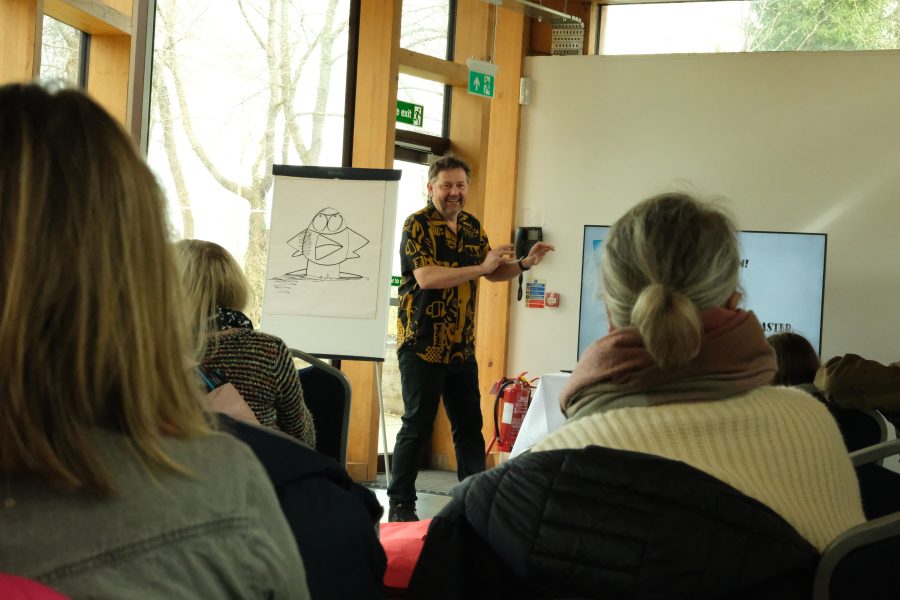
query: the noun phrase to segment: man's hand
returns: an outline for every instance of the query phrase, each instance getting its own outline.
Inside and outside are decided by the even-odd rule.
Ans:
[[[514,260],[514,247],[510,244],[505,244],[492,249],[488,253],[482,264],[483,275],[489,275],[495,271],[500,265]]]
[[[530,268],[540,263],[543,259],[547,252],[556,250],[554,246],[543,242],[537,242],[531,249],[528,255],[522,261],[525,267]]]

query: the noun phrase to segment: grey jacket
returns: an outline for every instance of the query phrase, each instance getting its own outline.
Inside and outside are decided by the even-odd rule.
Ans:
[[[95,438],[119,490],[118,497],[102,500],[81,493],[63,492],[39,479],[9,479],[9,491],[16,504],[11,508],[0,507],[0,571],[35,579],[75,599],[103,599],[272,598],[309,599],[304,568],[294,540],[265,471],[247,447],[223,433],[192,440],[166,439],[163,448],[192,475],[151,474],[132,458],[118,433],[97,432]]]

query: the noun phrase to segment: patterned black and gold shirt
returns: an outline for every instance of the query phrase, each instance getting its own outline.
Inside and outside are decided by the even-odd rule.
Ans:
[[[457,233],[453,231],[430,202],[427,207],[410,215],[404,223],[400,251],[402,281],[400,286],[397,331],[397,350],[412,349],[427,363],[456,364],[464,362],[474,355],[474,322],[477,279],[451,288],[422,290],[413,275],[413,269],[429,266],[462,267],[480,265],[490,249],[487,238],[478,220],[467,212],[460,212],[457,219]]]

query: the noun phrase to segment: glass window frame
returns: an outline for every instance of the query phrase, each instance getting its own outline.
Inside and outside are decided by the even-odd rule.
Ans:
[[[396,129],[394,159],[426,165],[429,164],[429,156],[440,156],[446,154],[450,147],[449,131],[452,100],[452,86],[444,85],[442,130],[441,137],[408,130]],[[453,61],[455,44],[457,7],[457,0],[449,0],[447,37],[446,60]]]
[[[91,35],[87,32],[67,22],[42,12],[42,19],[45,17],[59,22],[78,31],[80,35],[79,46],[79,53],[78,66],[75,84],[76,88],[83,90],[87,88],[89,72],[90,55]],[[41,28],[41,38],[43,38],[43,25]],[[43,63],[43,56],[40,61]]]

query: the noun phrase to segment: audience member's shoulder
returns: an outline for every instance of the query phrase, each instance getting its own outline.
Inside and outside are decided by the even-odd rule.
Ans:
[[[779,419],[788,419],[791,414],[800,420],[819,419],[829,422],[833,420],[823,401],[814,395],[807,389],[790,386],[764,386],[749,393],[747,399],[756,399],[758,408],[771,415],[777,415]],[[791,411],[783,410],[788,406],[792,407]]]
[[[806,408],[810,410],[817,411],[824,408],[820,399],[813,395],[814,386],[766,386],[755,391],[756,394],[775,399],[778,402],[790,402],[799,407]]]
[[[245,352],[257,352],[272,357],[277,357],[284,354],[290,354],[290,350],[281,338],[258,330],[244,329],[231,335],[236,343],[243,347]]]
[[[256,343],[282,351],[289,351],[284,341],[279,337],[257,330],[248,330],[248,337]]]
[[[264,470],[250,448],[242,442],[224,432],[215,432],[198,438],[188,439],[166,438],[163,443],[165,449],[173,459],[192,473],[214,480],[218,478],[229,479],[251,486],[267,480]],[[234,473],[240,473],[242,477],[234,477]]]
[[[816,373],[815,384],[817,388],[830,394],[848,393],[857,391],[889,389],[895,392],[900,382],[900,365],[885,365],[874,360],[864,358],[853,353],[829,359]]]

